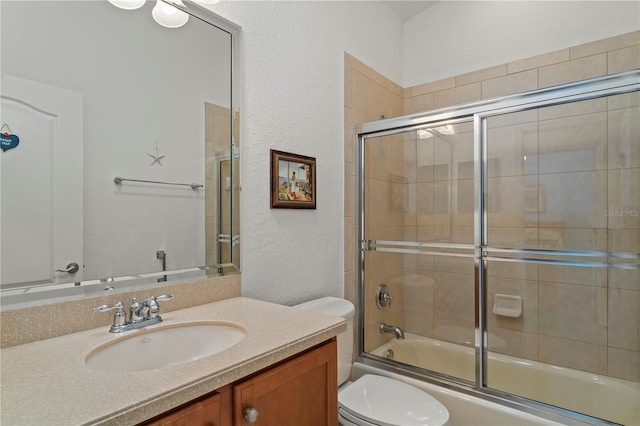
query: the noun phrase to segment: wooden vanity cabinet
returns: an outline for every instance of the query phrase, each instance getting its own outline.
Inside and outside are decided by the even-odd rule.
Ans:
[[[320,345],[193,401],[144,423],[144,426],[227,426],[263,425],[280,426],[294,425],[315,426],[337,426],[337,363],[336,340],[333,339]],[[253,424],[247,418],[250,414],[257,415]]]
[[[232,413],[228,408],[231,404],[232,391],[231,386],[227,386],[217,391],[213,392],[166,413],[160,415],[151,420],[144,422],[138,426],[227,426],[232,424]]]
[[[254,425],[266,425],[283,426],[287,425],[324,426],[337,426],[337,364],[336,343],[335,339],[246,379],[233,385],[233,426]],[[255,408],[259,413],[254,423],[249,423],[244,417],[244,412]]]

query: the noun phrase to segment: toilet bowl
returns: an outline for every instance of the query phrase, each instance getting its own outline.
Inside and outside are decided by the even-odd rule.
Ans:
[[[450,418],[446,407],[426,392],[403,382],[393,379],[376,375],[366,374],[351,383],[346,383],[350,376],[351,371],[354,337],[353,328],[355,308],[349,301],[334,297],[325,297],[296,305],[295,308],[317,311],[330,315],[343,317],[347,322],[347,330],[337,336],[338,356],[338,386],[344,384],[340,389],[338,395],[338,417],[340,425],[345,426],[445,426]]]

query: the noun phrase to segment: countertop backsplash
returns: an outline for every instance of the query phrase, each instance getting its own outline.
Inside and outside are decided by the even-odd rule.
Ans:
[[[226,276],[205,279],[187,283],[182,283],[149,289],[143,289],[94,297],[11,310],[0,312],[0,348],[5,348],[100,327],[108,327],[113,321],[113,312],[108,313],[94,312],[94,308],[103,304],[112,304],[121,301],[125,304],[125,310],[128,310],[128,304],[133,296],[143,301],[147,297],[165,294],[174,294],[175,298],[161,303],[161,313],[168,312],[240,296],[241,292],[241,273]]]

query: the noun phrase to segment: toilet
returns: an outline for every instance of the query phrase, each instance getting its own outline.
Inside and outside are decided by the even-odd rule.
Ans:
[[[426,392],[403,382],[382,376],[367,374],[351,383],[347,382],[351,374],[354,332],[353,334],[355,308],[349,301],[334,297],[325,297],[296,305],[295,308],[306,309],[344,318],[347,322],[347,330],[337,336],[338,360],[338,417],[340,425],[345,426],[442,426],[447,425],[449,417],[446,407]]]

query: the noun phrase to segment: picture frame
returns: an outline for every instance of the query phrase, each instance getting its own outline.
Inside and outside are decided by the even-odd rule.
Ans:
[[[275,150],[270,150],[271,160],[270,174],[271,186],[271,208],[316,209],[316,158]]]

